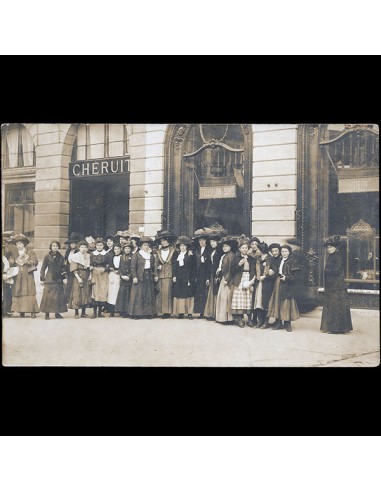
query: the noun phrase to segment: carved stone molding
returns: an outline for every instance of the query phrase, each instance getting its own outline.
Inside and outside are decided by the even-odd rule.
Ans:
[[[190,126],[190,124],[185,124],[187,125],[181,126],[179,127],[173,139],[175,143],[176,150],[179,150],[182,142],[183,142],[185,137],[186,131]]]

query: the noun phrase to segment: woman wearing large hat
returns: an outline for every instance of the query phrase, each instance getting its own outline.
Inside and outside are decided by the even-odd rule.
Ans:
[[[196,244],[195,256],[196,262],[195,294],[194,312],[200,314],[198,318],[203,318],[208,295],[209,283],[209,269],[210,265],[209,256],[209,248],[207,242],[209,236],[208,232],[205,228],[203,229],[196,230],[192,239]]]
[[[233,321],[233,317],[230,312],[231,294],[230,287],[228,283],[230,279],[231,273],[230,271],[232,262],[236,255],[238,244],[236,239],[228,237],[224,237],[221,241],[222,253],[216,272],[216,277],[219,287],[216,302],[216,322],[223,323],[230,323]]]
[[[139,250],[132,256],[131,271],[133,282],[131,289],[129,315],[135,319],[145,317],[149,319],[156,315],[156,311],[155,288],[154,284],[157,280],[154,255],[148,251],[153,245],[153,240],[147,236],[142,236],[138,242]]]
[[[207,282],[208,290],[208,294],[205,309],[205,316],[208,321],[211,321],[215,319],[216,311],[216,301],[219,287],[219,283],[216,277],[216,272],[219,265],[220,260],[221,256],[221,250],[219,244],[220,239],[221,241],[221,235],[218,231],[214,231],[211,229],[208,237],[209,241],[210,249],[210,253],[208,258],[209,266],[209,278]]]
[[[74,255],[79,252],[78,246],[78,242],[82,240],[81,234],[75,232],[71,232],[70,237],[63,243],[67,245],[67,248],[64,257],[66,270],[67,274],[67,283],[64,287],[65,294],[67,303],[69,302],[69,298],[71,291],[73,283],[74,273],[70,271],[70,264]]]
[[[39,311],[39,310],[36,298],[36,289],[34,275],[34,271],[37,271],[38,260],[36,255],[32,248],[27,248],[29,241],[24,234],[15,234],[13,238],[13,242],[16,246],[17,250],[17,255],[15,259],[16,266],[20,269],[16,276],[12,291],[12,311],[20,313],[20,317],[24,317],[26,313],[30,312],[33,319]]]
[[[157,252],[155,262],[158,280],[157,287],[158,293],[156,297],[156,306],[157,314],[162,316],[162,318],[169,318],[172,313],[173,307],[172,285],[173,273],[173,261],[176,250],[172,243],[176,240],[176,235],[171,231],[166,229],[157,232],[155,242],[161,245]]]
[[[190,239],[186,236],[179,236],[176,245],[178,247],[179,251],[175,259],[173,267],[173,293],[174,297],[173,304],[173,314],[177,315],[181,319],[186,314],[189,319],[193,319],[195,284],[195,257],[191,250],[192,244]]]
[[[82,240],[77,243],[79,251],[73,255],[70,265],[70,271],[73,275],[73,280],[69,298],[68,309],[75,309],[75,319],[79,319],[79,309],[81,309],[81,318],[88,318],[85,309],[91,305],[90,265],[90,255],[88,251],[89,248],[87,240]]]
[[[340,236],[330,236],[324,243],[324,247],[326,247],[328,255],[324,271],[325,290],[322,317],[320,330],[324,333],[344,334],[353,330],[346,284],[344,267],[341,254],[339,250],[340,246]]]

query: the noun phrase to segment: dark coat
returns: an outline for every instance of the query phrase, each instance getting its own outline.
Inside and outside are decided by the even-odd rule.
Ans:
[[[40,275],[40,281],[46,284],[55,283],[62,283],[66,275],[65,261],[63,256],[59,252],[53,253],[51,250],[44,258],[41,268]]]
[[[195,313],[203,313],[205,308],[206,303],[209,289],[205,282],[210,278],[210,252],[206,246],[202,255],[201,254],[201,248],[196,249],[195,255],[196,263],[195,293],[194,310]]]
[[[178,260],[178,253],[173,264],[173,277],[177,277],[173,287],[173,293],[174,297],[181,298],[186,298],[193,297],[195,293],[195,279],[196,265],[195,256],[193,255],[186,254],[184,258],[184,265],[180,266]],[[188,283],[190,284],[188,287]]]
[[[345,333],[353,330],[346,284],[345,283],[345,273],[341,255],[337,250],[333,253],[328,255],[327,261],[324,272],[325,282],[325,292],[321,324],[320,330],[324,332],[329,331],[333,333]]]
[[[105,268],[105,271],[109,270],[108,269],[108,264],[109,258],[107,254],[101,255],[103,254],[94,255],[92,252],[90,255],[90,266],[93,267]]]
[[[280,285],[280,299],[297,299],[300,294],[300,291],[302,283],[302,271],[301,266],[297,258],[293,257],[293,253],[291,253],[288,258],[283,265],[282,272],[285,277],[285,281],[281,280]]]
[[[335,251],[334,253],[328,255],[327,261],[324,272],[325,288],[325,292],[329,292],[337,290],[346,290],[347,288],[345,281],[344,267],[341,255],[339,251]]]
[[[132,283],[132,272],[131,268],[132,260],[132,254],[123,254],[120,263],[120,267],[119,272],[121,276],[128,276],[130,280],[121,279],[117,298],[115,306],[115,312],[127,312],[129,307],[130,295]]]
[[[213,251],[210,252],[209,259],[210,264],[209,267],[210,276],[209,277],[211,283],[212,281],[213,285],[213,295],[218,295],[219,283],[216,279],[216,272],[218,268],[221,257],[221,252],[217,250],[214,250],[215,252],[213,256],[212,255]]]
[[[143,282],[143,276],[145,268],[145,259],[137,252],[132,255],[131,266],[131,272],[133,278],[138,278],[138,282]],[[152,282],[156,275],[155,260],[154,256],[151,253],[150,258],[150,273],[152,277]],[[111,267],[113,266],[112,261],[113,255],[110,262]]]
[[[260,281],[258,280],[260,276],[265,275],[265,279],[262,282],[262,300],[263,306],[267,309],[273,290],[276,277],[275,275],[271,276],[269,274],[270,264],[272,256],[267,255],[265,259],[258,257],[256,261],[256,274],[255,289],[259,285]]]
[[[229,287],[237,287],[240,285],[244,269],[244,265],[239,265],[239,263],[243,257],[240,253],[236,254],[231,263],[230,270],[230,277],[228,281]],[[250,281],[256,274],[256,259],[251,256],[248,256],[249,269]]]

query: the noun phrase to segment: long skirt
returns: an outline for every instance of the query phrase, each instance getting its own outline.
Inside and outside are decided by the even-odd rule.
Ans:
[[[174,315],[183,314],[193,314],[194,310],[194,297],[182,298],[180,298],[174,297],[173,306],[173,313]]]
[[[280,307],[280,319],[283,321],[294,321],[300,318],[299,313],[299,312],[296,300],[293,298],[289,299],[285,299],[281,300]]]
[[[87,270],[81,269],[76,271],[83,281],[82,286],[80,286],[76,277],[74,277],[70,294],[68,309],[77,309],[89,307],[91,303],[91,287],[89,284],[89,278],[90,272]]]
[[[156,303],[154,289],[154,282],[150,270],[146,269],[143,274],[143,280],[138,282],[137,284],[132,284],[130,296],[130,303],[128,313],[132,316],[152,316],[156,314]]]
[[[108,273],[105,271],[102,272],[103,268],[98,267],[94,267],[91,274],[92,278],[92,305],[98,305],[107,302],[108,292],[108,288],[109,280]]]
[[[3,315],[4,315],[11,312],[12,302],[12,285],[8,283],[4,282],[2,283],[3,289],[3,302],[2,309]]]
[[[243,283],[250,280],[250,276],[249,272],[243,272],[242,276],[241,281],[238,287],[233,287],[232,296],[231,306],[230,310],[231,314],[243,314],[251,311],[252,307],[252,293],[249,288],[245,289],[243,287]]]
[[[117,299],[121,280],[120,277],[119,273],[115,273],[114,271],[110,271],[108,275],[108,291],[107,302],[109,305],[113,305],[115,306]]]
[[[157,314],[171,314],[173,309],[172,292],[172,286],[173,284],[172,277],[168,278],[159,278],[157,285],[159,292],[156,298],[156,308]]]
[[[12,300],[12,305],[11,309],[13,312],[26,313],[38,313],[39,309],[35,295],[28,295],[24,296],[14,296]]]
[[[47,313],[63,313],[68,311],[67,306],[65,292],[64,294],[63,282],[57,283],[46,283],[44,286],[43,293],[40,306],[40,311]]]
[[[274,289],[269,303],[268,312],[268,317],[271,318],[279,319],[280,317],[280,278],[278,277],[275,282]]]
[[[67,283],[68,284],[64,285],[64,291],[66,299],[66,300],[67,305],[69,302],[72,289],[74,280],[74,272],[69,272],[67,275]]]
[[[204,314],[206,318],[215,318],[216,314],[216,307],[217,295],[214,295],[213,290],[214,292],[214,287],[212,279],[209,286],[209,287],[207,300]]]
[[[329,331],[333,333],[346,333],[352,331],[353,329],[349,304],[347,290],[338,290],[331,292],[326,292],[324,300],[321,324],[320,330],[323,332]]]
[[[228,285],[224,285],[222,280],[220,284],[216,302],[216,315],[215,317],[216,321],[221,323],[226,322],[233,321],[233,315],[229,312],[230,308],[231,300],[231,291]]]
[[[116,312],[127,313],[129,308],[131,288],[131,281],[128,281],[121,279],[118,295],[115,306],[115,310]]]
[[[263,282],[261,282],[259,281],[256,287],[254,299],[254,303],[253,308],[256,309],[266,309],[263,304]]]

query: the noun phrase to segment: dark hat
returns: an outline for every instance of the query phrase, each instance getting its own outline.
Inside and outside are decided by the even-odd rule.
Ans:
[[[339,247],[341,242],[341,237],[338,235],[332,235],[334,236],[330,236],[324,241],[323,246],[325,247],[330,246]]]
[[[129,247],[132,251],[133,247],[133,245],[129,242],[126,243],[122,245],[122,249],[123,251],[125,247]]]
[[[255,241],[256,242],[259,244],[260,242],[259,238],[254,236],[252,236],[249,240],[249,244],[250,244]]]
[[[199,229],[194,232],[194,236],[192,238],[193,242],[194,241],[201,239],[208,239],[209,237],[209,233],[207,229],[205,228],[201,228],[203,229]]]
[[[11,242],[15,244],[17,243],[15,242],[23,242],[25,246],[30,242],[28,238],[23,234],[19,233],[18,233],[16,234],[15,234],[12,241]]]
[[[238,243],[237,240],[228,236],[227,236],[223,238],[222,239],[220,243],[222,247],[225,243],[226,244],[230,246],[232,250],[236,251],[238,247]]]
[[[106,235],[105,240],[107,241],[109,239],[113,240],[115,242],[116,239],[115,236],[108,234],[110,235]]]
[[[192,244],[190,238],[186,236],[180,236],[177,238],[176,245],[184,244],[188,246],[191,246]]]
[[[267,243],[263,242],[262,242],[258,244],[258,248],[261,252],[263,254],[268,253],[269,249]]]
[[[85,240],[82,240],[77,243],[78,248],[83,245],[87,246],[88,247],[89,247],[89,243]]]
[[[295,245],[293,246],[301,247],[302,245],[301,241],[298,239],[294,237],[286,239],[286,243],[290,245]]]
[[[123,230],[125,231],[117,231],[115,235],[115,238],[116,240],[122,238],[126,239],[131,237],[132,232],[128,230]]]
[[[281,245],[278,243],[271,243],[269,246],[269,250],[270,252],[273,248],[277,248],[279,251],[279,253],[281,249]]]
[[[154,242],[152,238],[148,236],[142,236],[138,241],[139,245],[142,245],[143,243],[147,243],[151,245],[152,245],[153,241]]]
[[[158,231],[157,232],[155,239],[155,242],[159,244],[162,239],[167,239],[169,243],[170,242],[174,242],[177,238],[177,237],[173,231],[166,229]]]
[[[69,237],[68,240],[64,242],[64,244],[68,244],[74,242],[72,243],[76,243],[79,241],[83,239],[83,237],[81,234],[74,232],[72,232]]]
[[[132,233],[132,236],[131,234],[130,239],[132,239],[136,241],[139,241],[141,237],[138,233]]]
[[[289,244],[285,244],[281,246],[281,249],[285,248],[288,249],[288,250],[291,254],[292,250],[292,249],[290,245]]]
[[[226,236],[228,232],[223,226],[216,222],[211,226],[208,228],[206,228],[208,235],[209,240],[215,240],[219,241],[221,238]]]

